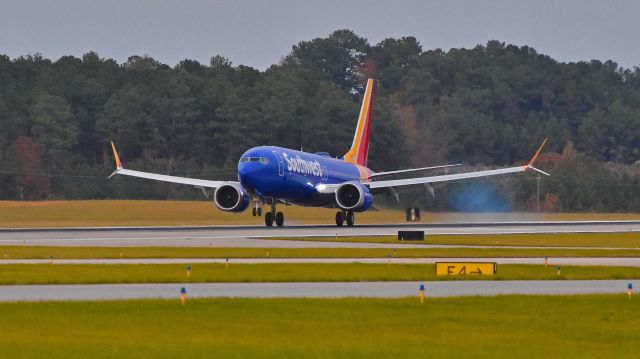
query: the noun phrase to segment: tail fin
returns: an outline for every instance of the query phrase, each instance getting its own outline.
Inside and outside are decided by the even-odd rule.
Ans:
[[[344,160],[351,163],[362,166],[366,166],[369,146],[370,124],[370,120],[372,109],[372,100],[374,80],[372,79],[368,79],[367,84],[359,117],[356,130],[351,148],[343,157]]]

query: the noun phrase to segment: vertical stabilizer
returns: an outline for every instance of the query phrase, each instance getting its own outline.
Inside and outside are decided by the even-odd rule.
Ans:
[[[370,120],[372,108],[372,103],[373,87],[374,83],[373,79],[368,79],[356,130],[351,148],[342,158],[347,162],[366,167],[369,146],[370,126]]]

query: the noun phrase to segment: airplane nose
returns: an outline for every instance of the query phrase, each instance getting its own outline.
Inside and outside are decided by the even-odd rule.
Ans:
[[[243,184],[245,183],[249,186],[255,185],[262,177],[270,175],[270,174],[275,162],[277,167],[277,163],[276,158],[271,158],[270,153],[258,153],[252,152],[252,153],[244,153],[237,165],[238,174],[239,178]]]
[[[257,166],[253,163],[248,163],[244,162],[246,163],[239,163],[238,166],[238,173],[241,177],[245,177],[250,175],[255,172],[256,172],[257,168],[256,169]]]

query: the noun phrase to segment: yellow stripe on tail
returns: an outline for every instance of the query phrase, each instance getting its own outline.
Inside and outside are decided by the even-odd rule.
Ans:
[[[368,79],[367,84],[359,117],[356,130],[351,148],[342,158],[347,162],[362,166],[366,166],[369,145],[370,125],[370,120],[372,108],[372,102],[374,79]]]

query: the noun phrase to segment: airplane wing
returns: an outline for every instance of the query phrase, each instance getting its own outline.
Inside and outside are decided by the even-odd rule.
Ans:
[[[533,166],[542,149],[549,140],[545,139],[530,161],[526,164],[522,166],[511,167],[498,169],[472,172],[445,175],[411,178],[365,182],[361,183],[371,189],[377,189],[397,187],[421,184],[425,184],[465,179],[499,175],[513,173],[524,172],[528,170],[533,170],[548,176],[550,174],[538,169]],[[322,184],[315,187],[321,193],[334,193],[341,184]]]
[[[181,177],[166,175],[130,170],[124,168],[120,160],[114,144],[115,143],[111,142],[113,152],[116,164],[116,170],[108,177],[110,178],[116,174],[153,180],[173,183],[191,185],[200,188],[216,188],[227,182],[223,181],[216,181]]]
[[[514,167],[492,170],[481,171],[464,173],[447,175],[443,175],[415,178],[380,181],[369,182],[364,184],[372,189],[379,188],[394,187],[411,185],[429,183],[433,183],[464,179],[489,176],[512,173],[522,172],[526,171],[526,166],[517,166],[519,167]]]
[[[375,172],[370,175],[370,178],[394,174],[395,174],[420,171],[424,170],[437,169],[458,166],[462,165],[460,164],[451,164],[447,165],[443,165],[426,167],[409,169],[392,171],[379,172]]]
[[[524,172],[530,169],[549,176],[549,174],[534,167],[533,165],[545,144],[549,141],[545,139],[530,161],[526,164],[522,166],[511,167],[498,169],[472,172],[424,177],[379,181],[375,181],[364,183],[371,189],[392,187],[441,182],[463,179],[482,177],[490,176],[513,173]]]

